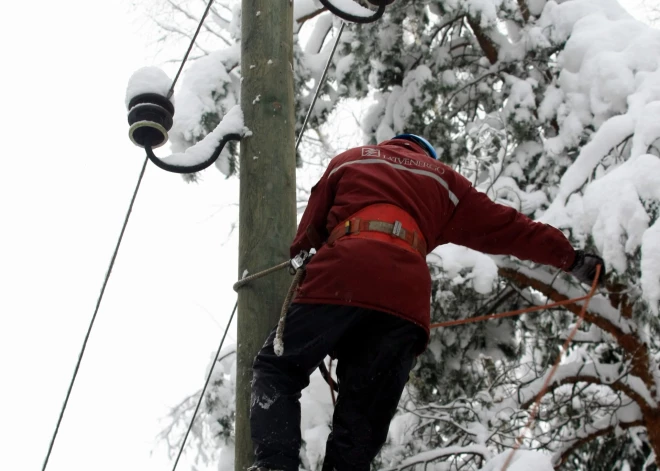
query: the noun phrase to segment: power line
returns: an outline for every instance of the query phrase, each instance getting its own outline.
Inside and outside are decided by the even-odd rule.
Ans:
[[[116,244],[100,293],[98,297],[94,312],[86,333],[80,353],[59,415],[55,429],[49,444],[48,450],[42,467],[42,471],[46,470],[63,418],[65,412],[70,398],[74,384],[78,374],[83,356],[105,292],[130,216],[142,181],[145,173],[148,157],[146,157],[142,165],[141,171],[130,202],[119,237]],[[184,66],[192,49],[206,17],[214,0],[210,0],[194,34],[191,42],[168,92],[167,99],[171,98],[174,88]]]
[[[185,54],[181,64],[173,81],[167,96],[168,100],[172,96],[175,86],[178,80],[184,66],[195,43],[196,39],[209,12],[213,3],[213,0],[210,0],[207,6],[195,32],[192,38],[188,48]]]
[[[46,457],[42,467],[42,471],[46,470],[63,417],[71,394],[90,335],[100,307],[101,302],[107,286],[118,252],[119,248],[124,236],[128,221],[134,205],[145,171],[148,160],[145,158],[131,201],[129,205],[119,237],[117,242],[107,271],[102,286],[91,321],[87,330],[84,340],[65,399],[61,410],[59,416],[54,433],[51,439]]]

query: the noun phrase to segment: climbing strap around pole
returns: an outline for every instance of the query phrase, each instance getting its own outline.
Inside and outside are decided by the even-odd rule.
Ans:
[[[293,299],[298,286],[305,274],[305,267],[315,252],[308,252],[303,250],[295,257],[288,261],[282,263],[270,268],[249,276],[246,276],[233,285],[233,289],[237,291],[242,287],[254,280],[258,279],[285,268],[289,267],[290,272],[294,277],[282,306],[278,323],[274,345],[274,350],[277,356],[281,356],[284,350],[283,341],[283,336],[286,320],[286,314]]]
[[[246,285],[255,280],[266,276],[270,274],[280,270],[291,266],[291,261],[287,261],[270,268],[252,275],[246,276],[240,280],[236,282],[233,286],[234,291],[238,292],[239,289]]]

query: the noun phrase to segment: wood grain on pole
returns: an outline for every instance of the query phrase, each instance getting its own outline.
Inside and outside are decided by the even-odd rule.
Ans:
[[[276,265],[289,258],[288,249],[296,231],[293,79],[293,6],[291,0],[242,0],[241,72],[242,76],[241,103],[246,125],[252,132],[252,136],[242,139],[240,154],[239,279],[245,270],[254,273]],[[254,281],[240,290],[238,300],[238,336],[236,402],[236,438],[235,471],[243,471],[252,465],[253,456],[249,424],[251,369],[255,355],[262,346],[269,332],[277,325],[280,309],[291,281],[289,273],[285,270]]]

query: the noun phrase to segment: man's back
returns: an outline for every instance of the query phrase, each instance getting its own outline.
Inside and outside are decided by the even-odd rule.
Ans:
[[[356,213],[371,205],[390,205],[400,208],[412,217],[417,224],[428,251],[438,244],[444,227],[452,214],[461,194],[469,189],[469,183],[445,165],[425,155],[417,145],[398,139],[385,142],[377,146],[368,146],[351,149],[339,155],[332,160],[324,176],[314,188],[297,237],[292,247],[292,254],[308,246],[308,227],[318,234],[320,240],[326,240],[333,230]],[[387,236],[377,239],[348,235],[320,248],[307,268],[306,279],[299,290],[296,302],[353,305],[384,311],[411,320],[428,331],[430,287],[431,283],[424,255],[387,242]]]
[[[319,250],[307,267],[306,279],[299,289],[295,302],[353,305],[387,312],[410,320],[428,332],[431,286],[425,255],[438,245],[451,242],[494,254],[508,254],[561,268],[568,268],[574,260],[574,250],[560,231],[547,225],[534,222],[512,208],[494,203],[485,195],[474,189],[467,180],[452,169],[426,155],[421,147],[407,140],[393,139],[374,146],[353,148],[334,158],[322,178],[314,188],[291,250],[292,257],[301,250],[316,246]],[[369,211],[369,219],[378,219],[379,207],[392,207],[405,211],[401,220],[412,219],[414,227],[402,227],[406,232],[419,231],[424,243],[425,253],[405,247],[395,235],[377,234],[371,236],[352,229],[349,220],[363,211]],[[337,238],[343,232],[345,223],[347,235]],[[330,237],[331,243],[320,245]],[[397,221],[388,221],[395,228]]]

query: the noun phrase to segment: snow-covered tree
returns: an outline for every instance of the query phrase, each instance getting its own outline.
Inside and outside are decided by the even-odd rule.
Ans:
[[[423,135],[436,145],[443,161],[453,165],[494,200],[564,230],[575,246],[602,254],[609,268],[608,285],[591,300],[584,322],[541,402],[538,419],[524,437],[524,447],[546,453],[559,469],[657,469],[660,451],[659,323],[660,273],[660,33],[634,20],[615,0],[397,0],[377,24],[347,26],[311,122],[316,137],[307,140],[300,161],[314,160],[313,150],[324,156],[356,143],[333,140],[333,116],[344,103],[367,111],[359,118],[364,144],[379,142],[403,131]],[[390,469],[422,464],[436,470],[492,469],[522,432],[533,402],[582,306],[575,305],[504,320],[434,330],[429,347],[419,360],[377,466]],[[504,257],[491,257],[456,246],[441,246],[428,259],[434,283],[432,318],[435,322],[548,303],[584,295],[587,289],[566,275]],[[214,51],[203,43],[178,92],[176,123],[171,135],[176,151],[201,139],[239,99],[240,1],[219,0],[206,25]],[[296,42],[295,61],[298,123],[302,121],[337,32],[337,21],[313,0],[295,0]],[[331,413],[330,395],[317,377],[303,397],[310,415],[303,419],[303,463],[306,469],[318,470]],[[217,442],[199,441],[200,449],[231,449],[231,370],[226,367],[219,372],[205,407],[206,430]],[[166,32],[190,19],[190,30],[203,3],[166,1],[172,21],[158,20]],[[229,176],[237,169],[231,149],[218,165]],[[302,181],[312,181],[319,169],[302,167]]]

